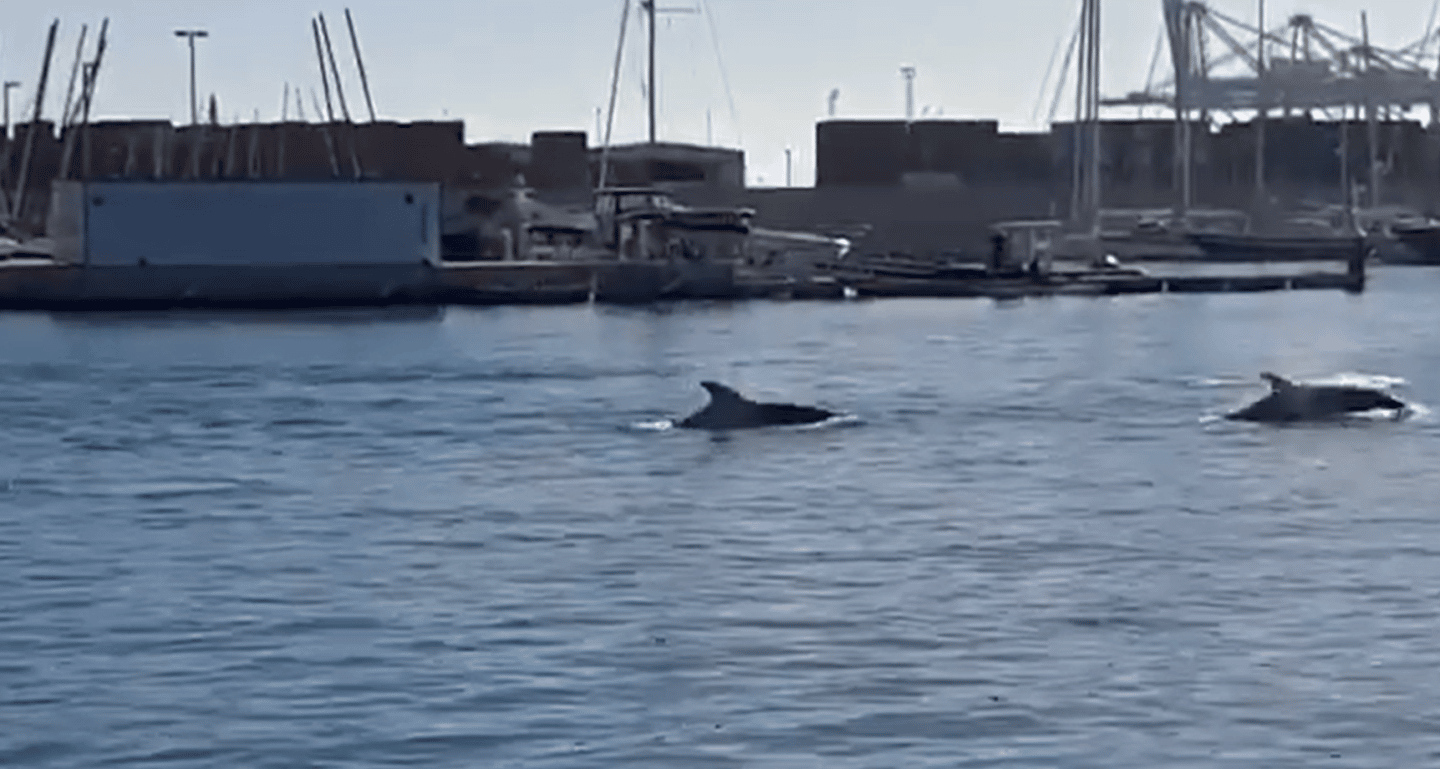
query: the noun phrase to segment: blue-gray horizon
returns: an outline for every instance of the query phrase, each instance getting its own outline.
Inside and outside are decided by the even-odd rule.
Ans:
[[[196,76],[201,112],[214,93],[222,123],[315,118],[321,85],[309,20],[318,12],[326,16],[351,115],[367,116],[345,22],[346,7],[353,15],[378,118],[398,121],[462,119],[468,142],[525,141],[537,130],[585,130],[598,145],[620,30],[622,0],[503,1],[481,5],[438,0],[404,4],[376,0],[309,6],[271,0],[252,2],[58,0],[7,8],[0,32],[0,79],[21,82],[10,94],[10,121],[29,120],[49,23],[61,21],[42,114],[55,120],[64,102],[81,25],[88,25],[87,53],[103,19],[109,17],[109,36],[91,119],[155,119],[186,123],[190,114],[187,40],[173,36],[176,29],[206,29],[210,36],[196,42]],[[883,4],[856,0],[695,0],[673,4],[700,12],[665,14],[657,26],[658,132],[662,140],[737,147],[747,152],[747,185],[784,185],[788,153],[796,186],[810,185],[814,174],[814,123],[827,117],[827,96],[837,90],[836,118],[901,118],[905,113],[902,65],[915,66],[915,116],[997,120],[1005,130],[1044,130],[1047,73],[1074,27],[1081,0],[1033,0],[1010,4],[908,0]],[[1102,9],[1102,90],[1109,96],[1142,89],[1148,77],[1166,79],[1170,67],[1163,48],[1153,69],[1162,28],[1161,0],[1108,0]],[[643,75],[645,32],[634,12],[628,25],[612,139],[618,143],[644,140],[647,130]],[[1385,8],[1368,8],[1371,40],[1378,46],[1400,48],[1417,41],[1434,18],[1435,0],[1392,0]],[[1364,4],[1351,0],[1267,0],[1265,12],[1269,28],[1300,12],[1358,36]],[[1254,24],[1259,5],[1251,0],[1215,0],[1210,5],[1239,20]]]

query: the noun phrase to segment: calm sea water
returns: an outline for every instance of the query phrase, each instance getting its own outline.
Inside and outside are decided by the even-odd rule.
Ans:
[[[1440,423],[1429,410],[1440,403],[1440,270],[1382,270],[1367,294],[1172,295],[1018,301],[942,300],[360,312],[0,315],[0,765],[19,767],[1360,767],[1440,765]],[[1267,369],[1302,377],[1392,378],[1420,412],[1408,419],[1278,428],[1216,421],[1213,415],[1264,393],[1255,373]],[[844,425],[714,435],[657,426],[702,405],[705,377],[766,399],[820,404],[856,415]]]

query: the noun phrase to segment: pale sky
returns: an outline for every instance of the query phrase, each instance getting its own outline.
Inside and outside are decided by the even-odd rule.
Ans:
[[[306,118],[315,118],[309,89],[321,90],[309,20],[317,12],[325,14],[352,116],[366,115],[344,19],[344,8],[352,10],[378,117],[397,120],[464,119],[468,141],[526,141],[534,130],[587,130],[595,139],[596,113],[608,100],[623,0],[326,0],[314,3],[270,0],[0,0],[0,77],[24,83],[12,96],[11,119],[17,121],[34,96],[49,22],[61,22],[44,113],[52,120],[62,107],[81,24],[90,24],[87,60],[102,17],[109,16],[111,29],[91,119],[146,118],[188,122],[188,48],[176,28],[205,28],[211,36],[196,43],[197,88],[202,102],[215,92],[223,121],[277,120],[285,84],[304,89]],[[915,111],[951,118],[994,119],[1010,130],[1042,129],[1050,98],[1040,90],[1057,44],[1069,40],[1081,0],[660,0],[661,7],[698,9],[700,13],[666,13],[658,27],[660,138],[745,149],[749,185],[783,185],[786,147],[792,148],[794,184],[813,182],[814,123],[825,116],[827,93],[838,88],[837,118],[901,118],[904,114],[903,64],[916,66]],[[1161,0],[1103,0],[1102,78],[1107,96],[1143,88],[1161,26]],[[1421,37],[1438,0],[1267,0],[1265,13],[1269,27],[1300,11],[1358,35],[1361,9],[1368,9],[1373,44],[1399,48]],[[645,31],[631,11],[613,141],[632,142],[646,135],[642,85]],[[1256,0],[1212,0],[1211,7],[1252,24],[1258,12]],[[1163,51],[1156,79],[1169,76]]]

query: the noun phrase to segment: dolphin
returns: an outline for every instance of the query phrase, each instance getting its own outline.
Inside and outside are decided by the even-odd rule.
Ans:
[[[1380,389],[1345,385],[1309,385],[1297,384],[1270,372],[1263,372],[1259,375],[1271,385],[1271,392],[1259,400],[1237,411],[1226,415],[1226,419],[1262,422],[1288,422],[1326,419],[1353,413],[1375,410],[1390,410],[1397,416],[1408,406]]]
[[[818,423],[832,417],[835,413],[822,408],[782,403],[761,403],[747,399],[728,386],[712,381],[702,381],[700,385],[708,391],[710,399],[705,407],[674,424],[682,428],[717,430],[726,430],[781,425],[797,425]]]

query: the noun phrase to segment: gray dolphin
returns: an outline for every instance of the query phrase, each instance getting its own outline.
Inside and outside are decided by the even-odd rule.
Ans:
[[[749,400],[725,385],[712,381],[702,381],[700,385],[708,391],[711,400],[703,408],[675,424],[679,427],[696,429],[725,430],[781,425],[796,425],[817,423],[832,417],[835,413],[821,408],[783,403],[761,403]]]
[[[1270,372],[1262,372],[1260,376],[1270,383],[1272,390],[1267,396],[1237,411],[1226,415],[1227,419],[1263,422],[1288,422],[1331,418],[1347,414],[1375,410],[1390,410],[1398,414],[1408,406],[1379,389],[1345,385],[1304,385],[1294,383]]]

